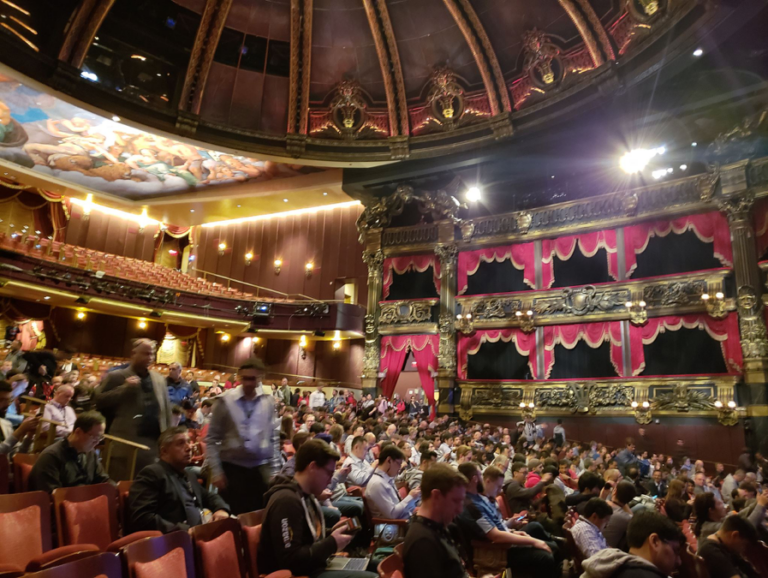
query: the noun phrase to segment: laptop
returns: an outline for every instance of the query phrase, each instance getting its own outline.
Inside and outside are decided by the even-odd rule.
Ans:
[[[366,571],[370,561],[370,557],[358,558],[353,558],[341,556],[333,556],[329,561],[326,570],[331,571],[338,571],[342,570],[351,571]]]

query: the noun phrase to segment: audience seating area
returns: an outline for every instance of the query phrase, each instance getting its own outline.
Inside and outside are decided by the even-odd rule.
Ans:
[[[147,283],[170,289],[207,295],[246,300],[257,298],[252,294],[201,278],[192,276],[170,268],[148,261],[120,256],[54,241],[34,235],[27,235],[16,233],[9,235],[0,231],[0,247],[26,256],[93,272],[102,271],[109,276]],[[267,297],[259,295],[258,300],[278,302],[286,300]]]

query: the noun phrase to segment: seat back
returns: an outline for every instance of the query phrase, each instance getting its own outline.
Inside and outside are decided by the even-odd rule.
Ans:
[[[406,486],[402,486],[398,489],[398,493],[401,500],[405,499],[407,497],[408,493],[408,487]]]
[[[123,533],[126,531],[126,504],[129,492],[133,482],[131,481],[121,481],[117,483],[118,501],[118,517]]]
[[[236,517],[243,527],[251,527],[261,525],[263,521],[264,517],[265,509],[262,509],[242,514],[241,514]]]
[[[117,509],[117,489],[109,483],[56,489],[52,494],[58,535],[60,545],[81,544],[94,544],[104,551],[109,544],[118,538]]]
[[[221,576],[232,577],[239,576],[246,578],[247,574],[245,561],[242,554],[243,550],[242,527],[238,521],[230,518],[197,526],[190,529],[189,533],[192,538],[194,547],[196,567],[198,573],[201,577],[214,578]]]
[[[512,517],[512,515],[509,509],[504,493],[500,493],[496,498],[496,501],[501,514],[504,519],[508,519]]]
[[[40,491],[34,492],[0,495],[0,559],[5,564],[16,565],[23,569],[30,561],[51,549],[50,498],[47,493]]]
[[[686,546],[680,549],[680,553],[681,565],[678,569],[677,574],[678,578],[709,578],[709,574],[706,563],[703,559]]]
[[[763,576],[768,576],[768,545],[764,542],[761,541],[756,544],[749,546],[745,554],[745,558],[750,562],[757,571],[758,575]]]
[[[196,578],[192,542],[189,535],[182,531],[177,531],[155,538],[149,538],[132,543],[123,549],[123,554],[127,571],[127,578],[156,578],[161,576],[169,578]]]
[[[119,555],[111,553],[99,553],[57,566],[47,569],[32,573],[25,574],[25,578],[122,578],[123,574],[121,563]]]
[[[8,456],[2,455],[4,456],[0,456],[0,494],[6,494],[9,492],[10,478],[10,461],[8,460]]]
[[[38,454],[26,454],[16,453],[13,458],[14,486],[15,492],[19,493],[28,492],[28,481],[33,467],[39,456]]]
[[[392,554],[380,562],[377,569],[380,578],[394,578],[396,572],[403,574],[404,572],[404,563],[402,557],[397,554]]]
[[[261,537],[263,514],[264,510],[260,510],[253,512],[239,515],[238,518],[242,528],[245,555],[247,567],[251,577],[257,577],[260,575],[258,569],[258,550]]]

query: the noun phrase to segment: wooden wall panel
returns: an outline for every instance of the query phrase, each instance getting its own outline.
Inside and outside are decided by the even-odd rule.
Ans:
[[[93,210],[88,219],[84,219],[82,206],[72,204],[71,209],[71,218],[67,225],[65,243],[122,256],[150,261],[153,260],[155,236],[158,231],[156,226],[149,226],[140,232],[137,223],[119,217],[107,215]]]
[[[221,227],[202,228],[198,237],[197,256],[198,270],[217,274],[290,294],[304,294],[314,298],[333,300],[337,279],[354,278],[358,285],[358,304],[364,304],[367,293],[367,271],[362,259],[362,246],[358,243],[355,222],[363,208],[354,206],[345,208],[301,214]],[[249,251],[254,252],[254,262],[246,268],[243,255]],[[227,243],[228,249],[223,256],[217,255],[220,239]],[[307,279],[305,266],[310,260],[316,265],[312,275]],[[279,257],[283,262],[280,275],[274,273],[274,260]],[[252,293],[255,289],[244,286],[240,288]]]

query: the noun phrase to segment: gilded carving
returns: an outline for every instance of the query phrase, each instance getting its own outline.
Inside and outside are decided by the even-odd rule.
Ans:
[[[382,274],[382,268],[384,257],[381,249],[374,252],[365,252],[363,255],[363,259],[368,268],[368,276],[370,280]]]
[[[380,364],[380,348],[378,338],[370,341],[366,340],[365,346],[363,363],[364,377],[376,379],[378,375]]]
[[[643,299],[649,307],[657,306],[661,307],[676,306],[682,306],[701,303],[701,296],[707,292],[707,280],[688,280],[668,283],[650,285],[643,288]]]
[[[441,276],[445,276],[455,268],[458,254],[458,247],[454,244],[440,244],[435,247],[435,253],[440,260],[441,268]]]
[[[523,66],[524,73],[528,75],[534,85],[543,91],[558,85],[562,80],[565,74],[565,68],[562,61],[560,48],[555,45],[545,33],[535,28],[523,34],[523,44],[525,55]]]
[[[473,409],[472,400],[474,393],[475,389],[469,388],[471,389],[464,389],[462,390],[460,406],[459,411],[459,415],[462,420],[467,421],[471,420],[474,414]]]
[[[473,405],[497,408],[511,408],[518,407],[522,399],[522,393],[520,389],[515,389],[505,388],[500,384],[494,384],[487,388],[481,388],[474,390],[473,401]]]
[[[697,184],[699,188],[701,200],[706,202],[712,199],[716,191],[720,176],[719,166],[715,168],[714,172],[702,175],[697,178]]]
[[[467,222],[462,223],[460,227],[461,234],[463,242],[469,242],[472,238],[474,234],[475,228],[475,224],[469,221],[465,221]]]
[[[398,228],[386,229],[382,235],[382,246],[387,247],[409,245],[432,244],[438,242],[438,225],[434,224]]]
[[[581,316],[598,311],[606,312],[622,308],[631,296],[630,289],[615,290],[609,289],[598,290],[595,286],[590,285],[580,288],[564,288],[560,297],[539,298],[534,300],[534,309],[537,314],[554,315],[560,314]]]
[[[454,317],[449,313],[440,313],[438,327],[439,332],[441,336],[446,335],[453,335],[455,332]]]
[[[622,198],[622,208],[625,216],[630,217],[636,216],[639,200],[637,194],[633,192],[626,195]]]
[[[758,359],[768,357],[768,336],[762,314],[762,308],[754,289],[748,286],[743,286],[738,288],[737,301],[743,355],[745,359]]]
[[[623,408],[630,407],[634,393],[634,388],[629,385],[617,384],[599,385],[593,382],[580,383],[569,383],[564,387],[557,387],[537,388],[534,393],[536,406],[540,409],[548,407],[569,409],[573,413],[596,413],[599,408]]]
[[[457,368],[457,360],[456,346],[454,336],[452,333],[440,333],[438,364],[439,369],[454,376]]]
[[[757,113],[747,116],[735,127],[717,136],[707,150],[708,155],[715,158],[720,162],[727,163],[756,158],[765,154],[765,136],[768,132],[768,108]]]
[[[680,412],[687,412],[691,410],[712,410],[716,409],[714,398],[703,391],[691,390],[687,384],[683,383],[679,383],[674,386],[672,393],[657,394],[652,401],[652,408],[658,410],[674,410]]]
[[[433,116],[445,129],[450,130],[454,128],[454,123],[460,119],[464,112],[464,89],[457,83],[455,73],[446,67],[441,67],[434,71],[429,81],[430,88],[427,97],[427,103],[432,109]]]
[[[409,324],[426,323],[431,322],[432,312],[432,308],[437,302],[437,300],[429,300],[407,301],[402,300],[391,303],[385,303],[380,305],[379,325]]]
[[[719,199],[718,204],[719,208],[726,216],[731,223],[747,219],[749,218],[749,214],[755,200],[754,193],[750,191],[740,194]]]
[[[376,333],[378,325],[377,326],[376,316],[373,314],[366,314],[364,319],[365,331],[366,335],[372,335]]]
[[[526,235],[530,228],[532,221],[532,217],[529,211],[522,211],[517,213],[515,217],[517,226],[517,229],[520,234]]]
[[[344,137],[348,139],[354,139],[365,122],[367,114],[366,110],[367,106],[362,96],[362,89],[356,80],[344,79],[335,87],[335,95],[330,104],[330,108],[334,124]]]

